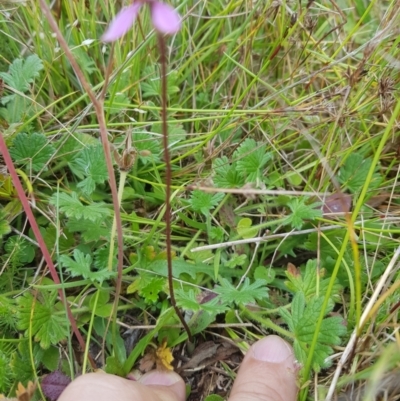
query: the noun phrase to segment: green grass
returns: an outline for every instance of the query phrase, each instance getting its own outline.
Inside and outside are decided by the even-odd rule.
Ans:
[[[301,400],[325,395],[332,384],[344,389],[347,382],[382,376],[395,369],[399,361],[389,354],[396,341],[398,273],[388,274],[382,292],[376,293],[379,280],[389,267],[398,246],[398,174],[399,143],[397,124],[400,107],[398,96],[399,17],[397,3],[353,0],[306,2],[298,9],[298,2],[242,1],[229,0],[206,2],[175,2],[184,20],[182,30],[168,41],[169,63],[169,98],[168,119],[173,170],[172,195],[172,246],[176,256],[174,277],[181,307],[186,311],[206,289],[218,291],[224,311],[211,304],[201,321],[195,311],[192,325],[197,343],[204,335],[213,340],[213,332],[238,342],[243,349],[261,334],[278,332],[294,343],[303,368],[300,374]],[[0,5],[1,72],[7,72],[14,60],[36,54],[44,65],[23,94],[6,84],[0,102],[0,128],[8,146],[62,283],[56,286],[49,276],[9,175],[2,170],[0,177],[0,338],[0,393],[12,394],[19,380],[24,383],[60,368],[68,376],[75,376],[72,338],[67,329],[44,341],[36,322],[40,313],[49,321],[69,323],[56,289],[63,289],[83,337],[103,351],[101,362],[110,373],[126,374],[156,335],[160,343],[165,336],[169,345],[180,346],[187,340],[169,303],[165,255],[165,171],[161,143],[159,60],[156,36],[152,33],[148,11],[141,12],[139,23],[115,46],[104,108],[110,142],[121,155],[126,137],[132,134],[132,152],[136,159],[125,180],[121,204],[124,245],[123,291],[117,304],[119,323],[127,312],[138,324],[151,326],[129,355],[124,348],[121,333],[108,327],[115,295],[115,279],[93,279],[96,269],[104,272],[113,261],[109,256],[113,205],[107,180],[96,179],[93,191],[85,192],[81,187],[89,172],[76,166],[85,148],[94,150],[99,143],[99,127],[94,108],[43,17],[39,4],[33,1],[27,5],[12,2]],[[59,13],[55,11],[60,28],[94,92],[101,93],[111,48],[98,40],[121,4],[90,1],[63,2]],[[297,292],[303,294],[307,305],[320,305],[309,338],[282,320]],[[18,156],[17,148],[21,133],[44,135],[52,155],[38,168],[31,168],[43,149],[39,149],[28,160]],[[351,195],[352,208],[348,216],[324,216],[311,205],[338,191]],[[339,337],[325,342],[331,363],[317,364],[314,351],[323,350],[319,332],[330,320],[330,311],[346,321],[346,331],[332,323]],[[77,195],[88,218],[66,213],[57,200],[57,194]],[[77,249],[88,258],[91,272],[81,276],[63,262]],[[241,277],[248,276],[250,286],[262,284],[269,291],[252,299]],[[356,352],[344,360],[352,332],[359,332]],[[229,245],[224,243],[264,236],[273,236],[267,241]],[[31,321],[19,311],[29,298],[33,295]],[[65,338],[70,361],[54,350]],[[381,306],[363,318],[375,293]],[[7,96],[13,95],[14,116],[5,113]],[[87,168],[96,172],[105,166],[99,157]],[[238,322],[252,322],[259,329],[235,328]],[[101,220],[93,214],[98,207],[108,209]],[[84,350],[83,367],[90,369],[88,349]],[[346,372],[336,371],[340,357],[347,367]],[[316,273],[306,279],[306,268],[312,265]],[[217,329],[214,323],[230,323],[231,328]],[[209,187],[211,192],[195,193],[195,187]],[[2,375],[3,367],[12,365],[12,372]],[[115,163],[117,184],[122,177]],[[247,308],[250,302],[258,305],[255,311]],[[213,249],[193,250],[211,244]]]

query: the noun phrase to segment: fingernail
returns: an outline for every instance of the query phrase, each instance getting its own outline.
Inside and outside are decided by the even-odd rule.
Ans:
[[[252,349],[254,358],[261,361],[273,363],[280,363],[284,361],[289,357],[293,355],[292,349],[287,342],[277,336],[271,335],[253,344]]]
[[[154,370],[142,376],[139,380],[139,382],[145,385],[157,385],[170,386],[178,382],[181,378],[177,373],[173,372],[163,372]]]

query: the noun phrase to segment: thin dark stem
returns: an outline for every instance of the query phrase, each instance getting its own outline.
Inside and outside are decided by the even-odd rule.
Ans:
[[[166,236],[166,245],[168,274],[168,279],[171,303],[175,311],[187,333],[189,341],[191,342],[192,338],[190,330],[176,303],[173,284],[172,260],[171,237],[171,207],[170,203],[171,191],[171,163],[168,145],[168,135],[167,112],[167,72],[166,49],[165,41],[163,36],[160,33],[158,36],[160,52],[161,72],[161,108],[162,130],[164,156],[166,175],[166,189],[165,212]]]

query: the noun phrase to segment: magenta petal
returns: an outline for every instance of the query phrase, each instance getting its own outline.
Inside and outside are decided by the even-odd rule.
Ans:
[[[139,10],[143,3],[139,2],[135,2],[135,3],[128,7],[123,8],[115,17],[111,22],[109,27],[103,35],[101,39],[105,42],[111,42],[116,40],[123,36],[130,29],[134,22],[138,14]]]
[[[181,18],[175,9],[168,5],[157,1],[155,1],[150,3],[151,8],[152,22],[155,29],[161,33],[168,34],[173,34],[177,33],[180,29],[181,25]]]

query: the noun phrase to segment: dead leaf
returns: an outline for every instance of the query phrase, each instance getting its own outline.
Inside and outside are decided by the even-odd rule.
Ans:
[[[288,274],[292,276],[297,277],[301,275],[300,270],[299,268],[298,268],[293,264],[289,262],[287,265],[287,270]]]
[[[323,201],[323,205],[322,209],[324,216],[326,215],[330,217],[335,216],[341,216],[345,214],[350,212],[351,207],[352,203],[352,199],[351,195],[342,193],[335,193],[326,197]]]
[[[376,208],[380,206],[389,198],[391,194],[389,193],[384,193],[386,194],[377,195],[372,197],[367,201],[366,202],[367,205],[371,207]]]
[[[171,364],[174,359],[171,350],[167,345],[167,341],[168,340],[164,339],[159,347],[155,350],[152,348],[148,351],[140,361],[139,368],[142,371],[146,373],[152,369],[156,364],[156,369],[163,371],[169,371],[173,370],[173,366]]]
[[[171,364],[174,359],[171,350],[167,345],[167,341],[168,340],[164,339],[161,345],[157,348],[156,353],[156,368],[159,370],[167,370],[171,371],[173,370],[173,366]]]
[[[155,355],[155,351],[156,350],[152,349],[150,351],[145,354],[143,358],[141,358],[139,365],[140,372],[141,371],[146,373],[153,369],[154,364],[155,366],[156,360]]]
[[[3,401],[30,401],[36,389],[36,383],[29,381],[27,386],[26,388],[21,384],[23,383],[19,382],[17,387],[16,394],[17,398],[7,398],[2,394],[0,394],[0,399]]]
[[[234,353],[238,352],[238,348],[232,344],[228,342],[219,343],[215,343],[212,341],[208,341],[201,344],[196,348],[190,361],[183,365],[179,370],[180,371],[192,369],[200,367],[205,367],[213,364],[218,361],[225,360]]]

